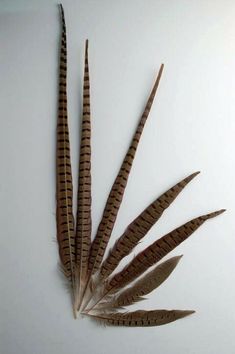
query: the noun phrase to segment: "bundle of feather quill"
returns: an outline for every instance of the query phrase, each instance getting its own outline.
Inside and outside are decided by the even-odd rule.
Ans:
[[[221,210],[200,216],[175,229],[154,242],[134,257],[121,271],[117,272],[116,269],[123,258],[130,254],[184,188],[199,172],[194,173],[185,178],[161,195],[131,222],[104,259],[104,255],[119,211],[137,148],[157,90],[163,70],[162,64],[128,150],[109,194],[98,229],[93,241],[91,241],[91,137],[90,92],[88,54],[88,40],[85,46],[85,60],[83,94],[83,107],[80,152],[76,226],[74,221],[73,208],[73,187],[71,169],[69,134],[67,111],[67,62],[66,29],[63,8],[60,4],[61,20],[61,42],[59,76],[59,98],[57,132],[56,167],[57,237],[61,267],[65,276],[69,282],[71,290],[74,318],[79,312],[109,325],[124,326],[154,326],[166,324],[189,315],[195,311],[183,310],[168,310],[162,309],[147,311],[143,310],[127,311],[129,306],[142,300],[147,295],[162,284],[169,276],[178,264],[181,256],[176,256],[159,263],[165,256],[185,240],[207,220],[215,217],[225,211]]]

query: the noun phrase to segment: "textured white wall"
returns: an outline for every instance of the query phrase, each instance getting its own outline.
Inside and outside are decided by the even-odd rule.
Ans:
[[[144,329],[99,327],[88,319],[73,321],[69,296],[63,286],[57,267],[57,249],[55,241],[55,174],[54,170],[59,26],[59,13],[55,1],[0,0],[0,41],[1,45],[0,68],[1,111],[0,148],[1,173],[0,182],[1,204],[0,223],[1,227],[0,246],[1,292],[0,311],[0,353],[5,354],[112,354],[122,353],[173,354],[228,354],[235,351],[234,329],[235,323],[235,75],[235,2],[226,0],[123,0],[115,1],[67,0],[63,2],[67,21],[69,65],[68,80],[69,110],[74,176],[75,181],[79,135],[79,113],[81,109],[81,88],[84,42],[87,37],[90,41],[90,58],[93,135],[92,139],[93,209],[94,232],[97,227],[108,192],[128,145],[161,62],[166,65],[158,94],[140,144],[123,203],[112,238],[112,243],[128,224],[145,206],[169,187],[191,172],[198,170],[203,171],[183,192],[148,235],[144,244],[149,243],[161,235],[191,218],[223,207],[227,208],[227,213],[208,222],[172,254],[184,254],[183,259],[168,281],[157,291],[151,294],[149,301],[141,305],[145,308],[196,309],[195,315],[166,326]]]

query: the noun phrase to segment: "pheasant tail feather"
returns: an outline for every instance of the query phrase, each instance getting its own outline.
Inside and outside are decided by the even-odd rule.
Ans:
[[[107,283],[105,293],[114,292],[130,283],[143,273],[150,267],[154,265],[175,248],[189,237],[194,232],[207,220],[215,217],[219,215],[225,211],[224,209],[218,211],[198,217],[177,228],[164,236],[153,243],[143,251],[138,254],[123,270],[118,273]]]
[[[166,324],[172,322],[190,315],[196,311],[192,311],[172,310],[171,311],[165,310],[157,310],[149,311],[139,310],[134,312],[120,313],[109,313],[111,314],[102,313],[94,315],[89,315],[105,325],[117,326],[138,327],[143,327],[158,326]]]
[[[60,58],[59,77],[59,97],[58,110],[57,133],[56,165],[57,174],[56,193],[57,207],[56,211],[57,229],[57,237],[59,248],[59,254],[63,270],[66,276],[73,281],[75,261],[75,244],[74,221],[73,213],[72,209],[73,205],[73,191],[71,167],[70,154],[70,148],[68,122],[67,111],[67,92],[66,87],[67,65],[66,34],[66,30],[63,7],[60,4],[62,27]]]
[[[80,150],[79,173],[78,200],[77,216],[76,239],[76,259],[80,272],[80,280],[86,276],[91,240],[91,130],[90,107],[90,86],[89,77],[88,54],[88,41],[86,41],[85,54],[84,85],[83,83],[83,113],[82,126]]]
[[[134,136],[123,162],[117,177],[113,185],[107,200],[102,219],[99,225],[97,233],[95,238],[92,244],[89,262],[89,271],[92,275],[98,270],[101,263],[116,220],[116,219],[122,200],[127,183],[129,175],[138,145],[155,96],[160,80],[162,73],[163,69],[163,65],[161,65],[156,81],[150,95]]]
[[[195,172],[178,183],[158,198],[151,204],[129,225],[126,230],[123,234],[118,240],[115,244],[113,248],[110,252],[107,258],[103,263],[100,271],[101,279],[106,279],[115,269],[123,258],[129,254],[140,241],[148,232],[151,228],[159,219],[162,215],[164,211],[168,208],[178,195],[185,187],[199,172]]]
[[[116,268],[121,260],[131,252],[138,243],[147,233],[187,184],[195,177],[197,173],[190,175],[163,194],[146,208],[127,228],[118,240],[105,261],[103,259],[118,213],[141,136],[158,88],[163,70],[163,65],[161,65],[158,75],[126,155],[108,196],[101,220],[93,243],[91,243],[91,132],[90,91],[88,53],[88,41],[86,41],[83,92],[83,106],[79,169],[78,197],[76,233],[74,229],[73,202],[73,189],[71,165],[67,105],[67,57],[66,28],[63,8],[60,4],[61,16],[61,41],[59,75],[59,93],[57,131],[56,166],[56,211],[57,237],[62,268],[66,276],[71,282],[74,303],[73,308],[75,318],[78,310],[108,325],[127,326],[156,326],[168,323],[192,314],[194,311],[167,310],[139,311],[124,313],[117,312],[121,307],[133,304],[141,299],[159,286],[167,279],[178,263],[180,257],[174,257],[160,264],[141,278],[139,277],[185,240],[207,220],[221,214],[224,210],[201,216],[190,221],[172,231],[153,243],[140,253],[123,269],[113,276],[109,277]],[[133,281],[137,281],[127,289],[122,289]],[[91,298],[93,302],[92,307],[86,308]],[[98,285],[92,279],[102,281]]]

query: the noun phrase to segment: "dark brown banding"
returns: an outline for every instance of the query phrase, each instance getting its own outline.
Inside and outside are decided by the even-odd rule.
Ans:
[[[73,201],[73,193],[71,169],[70,154],[69,132],[68,128],[67,107],[66,77],[67,69],[66,33],[63,7],[60,4],[62,26],[61,43],[59,74],[59,88],[58,110],[57,133],[57,156],[56,160],[57,180],[56,194],[57,204],[57,236],[59,247],[59,253],[64,272],[70,279],[73,277],[75,257],[75,246],[74,221],[72,209]]]
[[[190,315],[194,313],[194,311],[172,310],[154,310],[150,311],[138,310],[139,311],[120,313],[121,312],[109,313],[101,313],[94,315],[89,315],[92,317],[107,325],[117,326],[140,327],[158,326],[166,324],[172,322]]]
[[[107,293],[115,291],[125,286],[134,280],[146,271],[150,267],[159,261],[171,251],[181,243],[185,240],[195,231],[207,220],[215,217],[219,215],[224,212],[224,208],[222,210],[201,216],[190,221],[169,233],[153,243],[143,251],[138,254],[124,269],[111,278],[111,280],[107,283],[105,291]]]
[[[80,280],[84,283],[87,272],[88,261],[91,241],[91,141],[91,132],[90,109],[90,94],[88,54],[88,41],[86,41],[85,52],[84,82],[83,85],[83,113],[81,135],[80,151],[79,174],[78,199],[76,234],[76,263],[78,264],[80,271]]]
[[[103,214],[101,222],[100,222],[96,236],[92,244],[88,267],[91,274],[93,274],[98,270],[100,265],[102,262],[105,251],[112,232],[117,215],[121,204],[128,178],[132,165],[137,147],[144,127],[152,105],[160,80],[162,73],[163,69],[163,65],[161,65],[157,78],[148,100],[144,111],[138,125],[130,146],[125,157],[117,177],[113,185],[107,200],[105,208]]]
[[[133,249],[148,232],[151,228],[159,219],[163,213],[170,205],[184,188],[199,172],[196,172],[181,181],[159,197],[142,212],[127,228],[121,237],[118,239],[113,248],[110,252],[107,258],[103,263],[100,272],[103,279],[107,278],[116,268],[122,259],[130,253]]]

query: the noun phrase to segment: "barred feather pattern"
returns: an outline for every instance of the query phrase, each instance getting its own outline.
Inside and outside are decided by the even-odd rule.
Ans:
[[[112,313],[108,314],[106,313],[102,313],[93,315],[89,315],[105,325],[117,326],[138,327],[143,327],[158,326],[162,325],[167,324],[190,315],[196,311],[182,310],[155,310],[149,311],[139,310],[134,312],[119,313]]]
[[[125,286],[134,280],[139,276],[145,272],[148,268],[152,266],[159,261],[181,243],[184,241],[194,232],[207,220],[215,217],[219,215],[225,211],[224,209],[218,211],[198,217],[177,228],[156,241],[135,257],[123,270],[118,273],[108,282],[105,287],[104,294],[115,292],[119,289]]]
[[[163,64],[162,64],[159,71],[158,75],[143,113],[132,141],[121,167],[117,177],[113,185],[110,193],[108,197],[101,221],[99,225],[97,233],[95,238],[92,244],[90,256],[89,261],[89,271],[92,275],[98,270],[101,263],[116,220],[116,219],[122,200],[127,183],[129,175],[139,142],[154,99],[159,84],[163,69]]]
[[[56,165],[57,174],[56,193],[57,206],[56,210],[57,232],[57,237],[59,248],[59,254],[63,270],[66,276],[71,279],[73,277],[75,262],[75,239],[73,209],[73,189],[71,168],[69,135],[67,111],[67,92],[66,87],[67,65],[66,33],[64,14],[62,6],[60,6],[61,14],[62,27],[60,56],[59,79],[59,99],[58,110],[57,133]]]
[[[106,279],[115,269],[123,258],[129,254],[139,242],[148,232],[151,228],[159,219],[163,213],[170,205],[184,188],[199,172],[196,172],[187,177],[174,186],[163,194],[145,209],[127,228],[123,235],[118,239],[113,248],[110,252],[106,260],[103,262],[100,273],[102,279]]]
[[[91,128],[90,105],[90,84],[89,75],[88,52],[88,41],[87,39],[85,49],[85,65],[84,72],[83,95],[83,113],[82,126],[80,150],[79,173],[78,201],[77,214],[76,241],[76,263],[78,264],[80,272],[80,279],[84,279],[86,277],[89,254],[91,242]]]
[[[56,167],[56,210],[57,236],[60,260],[65,274],[71,282],[74,317],[77,318],[77,311],[90,316],[108,325],[127,326],[156,326],[168,323],[192,314],[194,311],[167,310],[139,311],[124,313],[119,311],[121,307],[127,306],[143,299],[144,295],[148,294],[162,284],[168,277],[176,266],[180,257],[174,257],[158,265],[147,273],[144,273],[186,239],[207,220],[221,214],[225,209],[216,212],[198,217],[179,227],[156,241],[140,253],[122,270],[114,276],[110,277],[122,258],[131,252],[182,190],[198,173],[192,174],[173,187],[148,206],[127,228],[116,244],[106,260],[102,263],[105,251],[115,223],[122,200],[138,145],[160,81],[163,69],[162,65],[131,143],[107,200],[94,242],[91,245],[91,143],[90,92],[88,57],[88,41],[86,41],[83,93],[83,109],[79,169],[78,203],[76,233],[74,229],[73,204],[73,188],[70,155],[70,148],[67,107],[67,63],[66,30],[63,8],[60,4],[62,29],[61,40],[59,82],[59,94],[57,132]],[[129,289],[124,288],[130,283]]]

